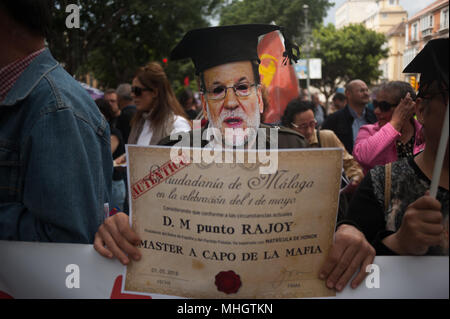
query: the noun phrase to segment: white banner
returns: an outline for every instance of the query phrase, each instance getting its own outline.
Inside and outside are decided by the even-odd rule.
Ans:
[[[121,287],[122,275],[125,268],[116,260],[110,260],[100,256],[91,245],[19,242],[0,241],[0,297],[21,299],[26,298],[47,299],[62,298],[66,299],[73,298],[94,299],[111,298],[146,298],[141,296],[122,294]],[[335,298],[351,298],[364,299],[381,298],[385,299],[398,298],[449,298],[449,257],[416,257],[404,256],[394,257],[380,256],[375,258],[371,273],[361,285],[354,290],[347,286],[341,293],[337,293]],[[177,297],[153,294],[151,298],[177,298]]]

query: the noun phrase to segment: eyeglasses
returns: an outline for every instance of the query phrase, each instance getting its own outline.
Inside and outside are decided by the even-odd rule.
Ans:
[[[234,92],[237,97],[245,97],[250,96],[251,92],[250,88],[254,86],[255,86],[256,88],[257,84],[249,84],[241,83],[243,84],[239,84],[232,86],[228,87],[224,86],[219,86],[215,87],[212,91],[205,90],[204,93],[206,93],[206,97],[211,100],[223,100],[226,96],[228,89],[233,88]]]
[[[317,121],[315,120],[308,123],[303,123],[305,124],[298,125],[292,122],[291,125],[295,128],[303,130],[305,130],[309,128],[315,128],[317,124]]]
[[[379,108],[382,112],[386,112],[390,110],[392,108],[397,106],[397,104],[391,104],[385,101],[381,101],[373,100],[373,103],[374,109],[377,108]]]
[[[143,91],[151,91],[153,90],[148,88],[144,88],[133,86],[131,88],[132,93],[136,96],[138,97],[141,96]]]

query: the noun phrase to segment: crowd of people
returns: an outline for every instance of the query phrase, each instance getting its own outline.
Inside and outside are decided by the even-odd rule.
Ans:
[[[256,49],[258,36],[280,29],[274,25],[241,25],[206,28],[189,31],[171,53],[171,60],[191,58],[199,76],[200,106],[194,93],[187,89],[177,98],[163,67],[154,61],[139,68],[130,82],[105,91],[103,98],[94,101],[52,56],[45,43],[49,14],[42,10],[35,11],[21,5],[22,0],[0,5],[0,72],[0,239],[56,242],[91,243],[102,256],[118,259],[124,264],[140,259],[138,244],[141,238],[130,228],[128,215],[126,177],[122,166],[125,160],[125,144],[150,145],[167,144],[167,136],[179,132],[192,132],[192,119],[202,118],[202,128],[214,127],[223,135],[225,128],[278,128],[278,148],[338,147],[343,149],[343,205],[340,209],[334,242],[319,274],[328,287],[342,290],[357,272],[351,283],[352,288],[358,286],[366,274],[363,269],[378,255],[448,255],[448,208],[449,197],[448,174],[448,143],[436,198],[428,194],[445,111],[448,104],[448,39],[431,40],[407,68],[407,72],[422,73],[418,94],[407,82],[396,81],[385,83],[378,88],[375,99],[371,100],[369,88],[364,81],[357,79],[347,82],[344,92],[336,92],[332,99],[334,112],[327,112],[317,94],[302,94],[287,105],[279,126],[273,126],[261,120],[267,102],[258,74],[259,60]],[[256,142],[258,136],[245,135],[241,140],[246,146]],[[119,212],[104,219],[104,203]],[[225,38],[221,43],[212,39]],[[296,58],[287,52],[288,59]]]

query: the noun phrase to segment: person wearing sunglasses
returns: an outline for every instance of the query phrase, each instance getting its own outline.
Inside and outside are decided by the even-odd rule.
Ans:
[[[194,63],[196,73],[199,77],[201,89],[202,112],[207,121],[205,127],[214,127],[223,134],[226,128],[258,128],[265,125],[260,123],[260,114],[264,109],[263,92],[258,72],[259,60],[257,53],[258,36],[280,28],[272,25],[236,25],[190,30],[171,53],[171,60],[191,58]],[[136,246],[141,240],[130,227],[128,216],[122,211],[105,220],[98,230],[94,243],[94,248],[103,256],[109,258],[117,257],[123,264],[128,264],[132,260],[140,260],[140,254]],[[148,80],[142,75],[146,72],[142,68],[133,80],[133,96],[139,113],[145,114],[146,105],[152,105],[156,97],[155,84]],[[305,148],[308,144],[302,135],[288,128],[279,128],[278,141],[278,148]],[[158,143],[167,146],[173,145],[179,142],[168,136]],[[135,133],[130,134],[129,142],[138,141],[138,126],[134,126]],[[202,139],[201,146],[206,147],[210,142],[214,142],[220,137],[212,136],[212,141]],[[251,142],[252,137],[245,137],[241,140],[245,143]],[[136,121],[143,115],[135,117]],[[269,141],[270,133],[265,139]]]
[[[271,127],[261,123],[260,118],[264,105],[258,70],[260,61],[257,54],[258,36],[280,29],[277,25],[249,24],[245,25],[223,26],[199,29],[189,31],[171,53],[171,60],[191,58],[200,79],[203,112],[209,123],[207,124],[222,132],[228,128],[244,129],[253,127],[265,129]],[[353,288],[359,285],[367,274],[357,269],[363,269],[372,262],[375,252],[358,229],[348,224],[337,229],[334,242],[327,259],[324,263],[320,272],[320,278],[326,282],[327,287],[342,290],[351,279]],[[117,257],[123,264],[127,264],[132,260],[138,261],[142,256],[136,246],[140,241],[140,237],[130,228],[128,217],[121,212],[107,219],[97,232],[94,247],[101,255],[110,258]],[[278,133],[278,148],[307,148],[307,142],[303,135],[289,128],[277,127]],[[252,136],[245,136],[243,140],[246,146],[255,141]],[[215,135],[211,140],[202,140],[202,148],[217,140]],[[293,59],[291,50],[286,50],[287,59]],[[166,146],[180,142],[176,140]],[[267,137],[262,137],[264,142],[268,141]],[[285,42],[285,46],[289,48],[289,43]],[[358,272],[354,279],[351,277]],[[261,138],[258,133],[256,139]]]
[[[421,133],[421,124],[414,118],[415,110],[415,104],[414,100],[416,95],[413,89],[409,83],[400,81],[391,81],[381,86],[377,92],[375,101],[373,99],[374,111],[378,121],[374,124],[365,125],[360,128],[355,143],[353,154],[354,158],[360,163],[366,173],[372,168],[378,165],[383,165],[398,160],[399,158],[410,157],[423,150],[424,146],[423,139]]]
[[[145,66],[139,68],[132,82],[131,91],[131,97],[136,107],[136,110],[130,122],[131,127],[127,144],[148,145],[156,145],[165,137],[178,132],[187,132],[191,130],[191,125],[187,118],[186,114],[177,99],[162,66],[156,62],[151,62]],[[116,165],[124,164],[126,160],[125,153],[114,160]]]
[[[430,193],[433,178],[435,177],[433,173],[442,132],[445,128],[444,121],[449,101],[449,38],[430,40],[422,50],[405,68],[404,73],[420,73],[419,92],[415,101],[417,117],[423,126],[424,150],[413,157],[400,159],[390,165],[390,172],[383,166],[378,166],[370,170],[361,183],[353,198],[347,213],[348,222],[360,229],[376,249],[378,255],[449,255],[449,153],[448,142],[440,146],[444,148],[442,168],[440,175],[436,175],[437,188],[434,195]],[[444,275],[436,272],[436,276]]]
[[[190,131],[191,126],[182,107],[179,103],[172,89],[168,79],[161,65],[155,62],[151,62],[138,70],[132,82],[131,94],[137,110],[131,122],[131,131],[128,140],[128,144],[149,145],[156,145],[161,139],[174,133]]]

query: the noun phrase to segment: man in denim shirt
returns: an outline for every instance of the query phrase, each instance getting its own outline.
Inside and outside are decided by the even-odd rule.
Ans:
[[[0,215],[0,240],[87,243],[92,243],[97,228],[103,222],[103,204],[109,201],[113,168],[110,147],[110,136],[108,124],[88,94],[58,63],[44,46],[44,38],[51,18],[52,0],[16,0],[0,2]]]

